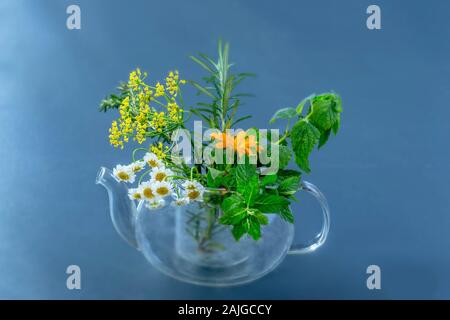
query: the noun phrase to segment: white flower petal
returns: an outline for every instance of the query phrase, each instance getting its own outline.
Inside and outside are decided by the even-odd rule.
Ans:
[[[148,152],[147,152],[143,159],[150,167],[155,168],[163,167],[163,165],[162,161],[158,159],[158,158],[154,153]]]
[[[133,183],[135,179],[135,174],[132,170],[130,166],[117,165],[113,170],[113,173],[114,175],[118,180],[130,183]]]
[[[149,210],[154,210],[159,209],[165,206],[166,203],[164,199],[153,199],[155,200],[146,201],[146,205],[145,203],[146,208],[151,209]]]

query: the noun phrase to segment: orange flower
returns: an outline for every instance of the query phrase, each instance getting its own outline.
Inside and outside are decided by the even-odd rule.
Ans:
[[[235,149],[237,152],[239,156],[241,156],[245,154],[251,156],[255,155],[255,154],[261,150],[262,150],[262,146],[258,146],[258,143],[255,135],[248,135],[247,137],[247,133],[243,131],[242,131],[237,134],[237,135],[235,139]]]
[[[212,133],[210,137],[217,141],[215,147],[220,149],[231,148],[238,153],[239,156],[245,155],[255,155],[258,151],[262,150],[262,146],[258,146],[257,140],[255,135],[251,135],[247,136],[247,132],[241,130],[234,138],[231,134],[221,133]]]
[[[215,146],[217,148],[224,149],[230,147],[230,148],[234,148],[234,139],[232,135],[231,134],[223,133],[219,133],[215,132],[217,133],[213,133],[209,136],[216,141],[218,141],[217,142]]]

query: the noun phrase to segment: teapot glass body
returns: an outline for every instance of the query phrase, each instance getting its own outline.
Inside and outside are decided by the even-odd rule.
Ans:
[[[127,242],[140,251],[155,268],[172,277],[190,283],[212,286],[228,286],[250,282],[263,276],[275,268],[288,253],[295,254],[311,252],[323,244],[327,236],[330,222],[328,205],[325,198],[316,187],[307,182],[303,182],[301,190],[314,195],[322,206],[323,227],[313,240],[308,243],[293,245],[294,225],[284,220],[277,214],[268,214],[269,224],[261,228],[261,238],[256,241],[245,235],[237,242],[232,235],[230,227],[220,224],[218,220],[222,213],[216,201],[209,201],[209,195],[216,195],[218,190],[206,190],[206,196],[202,202],[193,202],[184,206],[173,206],[169,204],[159,209],[148,209],[141,200],[137,205],[127,198],[128,189],[124,183],[117,181],[111,171],[102,167],[97,178],[97,183],[102,184],[107,189],[110,200],[110,212],[113,223],[117,231]]]

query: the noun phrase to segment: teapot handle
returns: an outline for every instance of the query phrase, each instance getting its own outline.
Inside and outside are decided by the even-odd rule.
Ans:
[[[293,244],[287,254],[300,254],[312,252],[324,244],[327,238],[329,232],[330,224],[330,212],[329,207],[327,201],[325,197],[319,189],[314,185],[304,180],[301,185],[300,189],[312,195],[316,198],[320,205],[322,210],[322,227],[320,231],[313,239],[306,243],[300,244]]]

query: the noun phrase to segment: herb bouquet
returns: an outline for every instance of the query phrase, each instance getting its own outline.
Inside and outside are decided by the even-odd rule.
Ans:
[[[302,172],[309,173],[310,169],[308,158],[314,147],[322,147],[328,140],[332,132],[336,135],[340,127],[341,99],[336,93],[314,94],[302,100],[297,106],[278,110],[269,122],[286,121],[286,126],[283,131],[252,128],[246,130],[238,129],[237,125],[251,116],[238,117],[239,107],[246,94],[236,93],[236,89],[243,80],[254,75],[245,73],[233,73],[229,57],[229,45],[219,43],[217,60],[202,54],[189,57],[207,72],[201,83],[181,79],[178,71],[170,71],[164,81],[154,81],[139,69],[132,71],[127,82],[120,85],[117,94],[113,94],[101,102],[100,110],[106,112],[117,108],[121,117],[112,122],[109,132],[110,143],[116,148],[124,148],[125,143],[133,141],[144,146],[133,149],[131,156],[132,160],[129,164],[116,166],[113,171],[117,180],[135,187],[129,189],[129,198],[143,203],[150,210],[187,208],[182,210],[185,232],[194,240],[198,250],[202,252],[214,252],[223,250],[223,245],[213,235],[222,234],[231,238],[236,243],[242,238],[257,240],[264,236],[264,226],[277,216],[288,223],[294,223],[294,217],[290,205],[300,187]],[[182,92],[188,88],[197,91],[202,100],[194,104],[184,100]],[[296,170],[286,168],[293,157],[297,166]],[[193,128],[191,119],[198,119]]]

